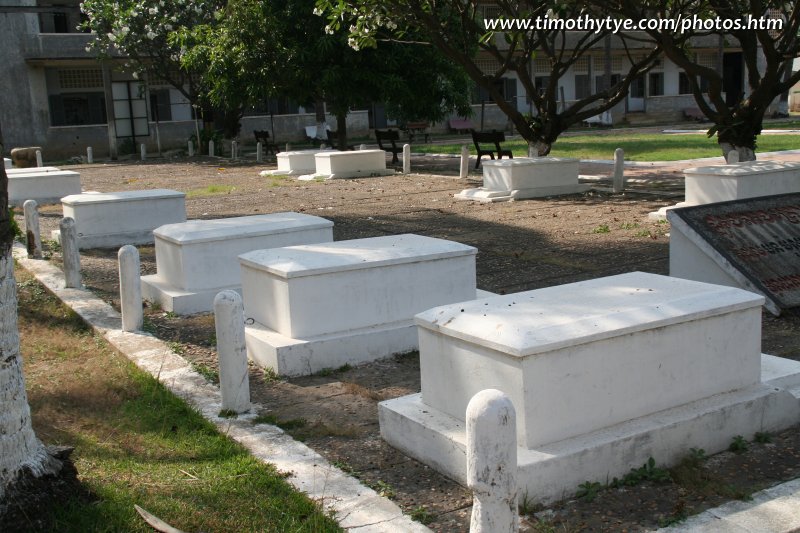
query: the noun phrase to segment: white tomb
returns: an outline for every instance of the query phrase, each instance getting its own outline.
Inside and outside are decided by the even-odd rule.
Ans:
[[[411,234],[406,234],[251,252],[240,256],[245,314],[256,322],[245,329],[249,357],[261,366],[272,368],[282,375],[310,374],[323,369],[367,362],[416,349],[418,344],[413,314],[437,305],[475,299],[476,293],[475,248],[454,242]]]
[[[40,205],[59,203],[62,197],[74,194],[81,194],[80,174],[73,171],[59,171],[20,173],[8,174],[9,205],[21,205],[28,199],[34,200]]]
[[[7,170],[12,168],[12,160],[4,157],[3,160],[4,164],[4,168],[7,169]]]
[[[161,226],[154,231],[157,273],[142,277],[142,294],[145,299],[159,303],[163,309],[180,314],[193,314],[212,310],[214,297],[222,290],[241,290],[241,276],[237,255],[254,250],[287,246],[303,243],[328,242],[332,240],[332,222],[319,217],[296,213],[285,212],[271,214],[208,220],[192,220],[184,223]]]
[[[371,150],[345,151],[321,151],[315,155],[315,172],[311,174],[298,176],[300,180],[327,179],[365,177],[373,177],[394,174],[395,172],[386,168],[386,151],[373,149]]]
[[[475,393],[492,387],[510,396],[517,411],[518,459],[520,493],[546,503],[570,495],[585,480],[605,483],[654,458],[659,464],[673,464],[694,447],[713,453],[727,448],[733,436],[782,429],[799,422],[800,363],[760,355],[761,296],[742,290],[638,272],[435,308],[416,316],[420,339],[421,393],[379,403],[381,435],[392,445],[464,484],[466,472],[464,421],[467,404]],[[778,388],[776,374],[784,381]],[[794,395],[784,389],[796,388]]]
[[[684,170],[685,182],[685,201],[649,214],[649,218],[655,220],[666,220],[667,211],[674,208],[745,199],[755,197],[800,192],[800,162],[762,161],[750,161],[739,163],[689,168]]]
[[[70,217],[75,220],[79,248],[115,248],[128,244],[149,244],[154,242],[153,230],[163,225],[186,221],[185,194],[181,192],[167,189],[154,189],[103,193],[92,192],[65,196],[61,200],[64,217]],[[60,240],[60,231],[56,230],[51,233],[55,240]]]
[[[588,190],[591,186],[578,183],[578,160],[569,158],[541,157],[537,158],[521,158],[483,161],[483,186],[479,188],[466,189],[455,195],[456,199],[480,201],[485,203],[579,193]]]
[[[277,169],[275,170],[261,172],[260,175],[264,176],[279,175],[304,175],[313,174],[316,169],[316,164],[315,155],[319,153],[330,152],[330,149],[311,149],[307,150],[302,150],[283,152],[277,153]]]
[[[47,166],[43,167],[19,168],[12,168],[6,170],[7,175],[19,175],[23,174],[28,175],[32,175],[45,174],[51,172],[60,171],[61,169],[57,167]]]

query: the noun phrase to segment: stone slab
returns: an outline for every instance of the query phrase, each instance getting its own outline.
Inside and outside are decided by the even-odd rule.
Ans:
[[[302,150],[283,152],[277,153],[277,170],[265,171],[259,173],[263,176],[278,175],[303,175],[314,174],[316,167],[316,161],[314,156],[319,153],[331,151],[330,149],[311,149],[307,150]]]
[[[60,171],[61,169],[57,167],[47,166],[46,167],[16,168],[7,168],[7,175],[32,175],[43,174],[51,172]]]
[[[686,188],[686,204],[693,205],[738,200],[761,196],[800,192],[800,162],[764,161],[750,161],[740,163],[689,168],[684,171]]]
[[[154,243],[153,230],[162,225],[186,221],[185,194],[181,192],[167,189],[148,190],[127,191],[104,193],[93,192],[66,196],[61,199],[64,217],[70,217],[75,220],[79,248],[115,248],[128,244],[134,245]],[[53,231],[53,238],[60,241],[60,231]]]
[[[519,493],[528,495],[534,503],[548,504],[573,495],[580,484],[588,481],[604,484],[614,477],[622,477],[633,468],[639,467],[653,457],[659,465],[671,466],[679,462],[693,448],[701,448],[710,454],[725,450],[734,436],[743,435],[750,439],[756,432],[777,432],[800,422],[800,400],[786,389],[766,381],[756,385],[678,406],[570,439],[529,449],[524,446],[518,446],[518,467]],[[379,419],[382,437],[391,445],[462,484],[466,483],[466,438],[463,416],[459,419],[423,403],[419,393],[379,403]],[[792,382],[800,385],[800,363],[791,360],[793,367]],[[765,358],[761,368],[769,368],[770,362]]]
[[[224,289],[241,290],[241,276],[237,255],[254,250],[294,245],[304,243],[330,242],[333,238],[331,221],[319,217],[297,213],[284,212],[271,214],[208,220],[197,220],[162,226],[154,230],[157,274],[142,277],[142,290],[144,299],[161,303],[163,309],[180,314],[190,314],[211,311],[216,293]]]
[[[394,174],[395,170],[386,169],[386,152],[382,150],[359,150],[357,151],[325,151],[315,154],[315,170],[313,174],[299,176],[299,180],[328,179],[366,177],[374,177]]]
[[[670,254],[670,276],[740,287],[765,296],[767,309],[777,315],[783,310],[800,306],[800,192],[669,210],[668,218],[671,223]]]
[[[759,380],[761,311],[762,297],[743,290],[637,272],[429,309],[416,317],[420,340],[421,390],[425,404],[454,417],[463,417],[470,398],[482,389],[495,388],[507,393],[517,408],[519,441],[529,447],[560,441],[691,401],[756,384]]]
[[[81,193],[80,173],[60,170],[42,173],[29,173],[13,174],[8,176],[9,205],[21,205],[28,199],[35,200],[39,205],[54,204],[59,203],[62,197]]]
[[[477,201],[485,203],[580,193],[590,189],[589,185],[580,184],[578,180],[578,160],[569,158],[543,157],[539,158],[521,158],[487,161],[482,164],[484,185],[479,188],[466,189],[455,195],[456,199]]]
[[[475,265],[476,249],[456,242],[410,234],[254,251],[240,256],[246,315],[270,329],[292,338],[303,338],[410,320],[416,313],[437,305],[474,299],[476,282]]]

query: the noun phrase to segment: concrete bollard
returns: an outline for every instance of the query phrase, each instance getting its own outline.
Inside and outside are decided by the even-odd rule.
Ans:
[[[141,161],[145,161],[147,157],[147,151],[146,146],[144,143],[140,144],[140,157]]]
[[[190,139],[188,142],[188,155],[189,157],[193,157],[194,155],[194,145],[192,141]]]
[[[358,149],[359,151],[363,151],[367,149],[367,146],[365,144],[361,144]]]
[[[128,332],[141,330],[143,326],[143,315],[140,274],[140,259],[138,250],[133,245],[125,245],[119,249],[118,255],[119,273],[120,301],[122,320],[122,330]]]
[[[29,258],[42,259],[42,247],[40,235],[40,230],[38,208],[38,203],[34,200],[26,200],[23,205],[23,209],[25,221],[27,255]]]
[[[60,236],[63,260],[63,268],[66,288],[81,288],[80,258],[75,221],[70,217],[64,217],[60,222]]]
[[[290,143],[286,143],[285,147],[285,151],[287,152],[291,151],[291,147]]]
[[[614,193],[618,193],[623,191],[625,187],[624,176],[624,152],[622,148],[617,148],[614,153],[614,171],[612,187]]]
[[[43,163],[42,153],[40,150],[36,150],[35,154],[36,158],[36,163],[39,168],[44,166]]]
[[[208,145],[208,154],[210,157],[214,157],[215,153],[215,149],[214,142],[213,140],[209,140]]]
[[[461,151],[460,172],[459,176],[462,180],[467,177],[469,170],[469,149],[467,145],[462,145]]]
[[[411,171],[411,148],[410,144],[403,144],[403,173],[408,175]]]
[[[90,147],[87,147],[87,162],[88,164],[92,164],[93,162],[93,149],[90,145]]]
[[[250,408],[250,401],[249,380],[245,339],[244,309],[241,296],[237,292],[230,290],[226,290],[217,294],[214,300],[214,307],[217,347],[219,362],[219,376],[223,410],[231,410],[237,413],[247,412]]]
[[[502,533],[519,531],[519,520],[517,502],[517,442],[515,409],[510,399],[499,390],[487,389],[478,393],[470,400],[466,411],[467,485],[474,495],[470,533]]]
[[[739,163],[739,154],[737,150],[732,150],[728,152],[727,157],[727,164],[732,164]]]
[[[263,147],[261,142],[259,141],[256,146],[256,161],[260,163],[263,159]]]
[[[234,140],[234,141],[231,142],[231,159],[233,160],[237,159],[238,153],[238,142]]]
[[[320,150],[324,150],[326,148],[326,144],[325,143],[321,143],[320,146]]]

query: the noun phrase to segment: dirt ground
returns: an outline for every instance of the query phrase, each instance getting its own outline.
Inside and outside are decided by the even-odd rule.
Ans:
[[[647,213],[682,199],[682,165],[642,166],[626,170],[629,188],[623,195],[596,191],[567,197],[489,204],[455,201],[452,194],[480,184],[480,175],[474,172],[465,180],[458,179],[458,159],[442,157],[413,157],[413,175],[303,183],[287,177],[261,178],[257,172],[275,165],[202,159],[78,166],[84,190],[111,191],[166,188],[187,192],[187,218],[214,218],[286,211],[304,212],[333,220],[335,240],[410,233],[448,239],[477,247],[478,288],[494,292],[510,293],[638,270],[668,274],[668,224],[648,221]],[[404,510],[436,531],[467,531],[472,498],[465,489],[427,467],[395,451],[380,439],[376,402],[420,391],[418,354],[408,354],[358,367],[333,370],[309,377],[281,380],[251,366],[251,397],[265,408],[261,413],[370,486],[396,501]],[[746,453],[728,452],[672,472],[672,482],[644,482],[564,501],[545,511],[531,504],[524,510],[539,512],[525,520],[525,528],[534,531],[637,531],[654,528],[778,482],[800,476],[800,429],[794,428],[762,443],[752,443]],[[206,315],[183,318],[148,307],[145,325],[213,380],[217,374],[213,317]],[[118,308],[116,250],[89,250],[82,253],[83,283]],[[774,317],[763,315],[763,352],[800,360],[800,318],[793,316]],[[589,181],[599,187],[610,186],[611,165],[582,164],[580,173],[596,176]],[[43,239],[57,226],[61,207],[52,206],[40,209]],[[156,272],[153,247],[140,247],[144,274]]]

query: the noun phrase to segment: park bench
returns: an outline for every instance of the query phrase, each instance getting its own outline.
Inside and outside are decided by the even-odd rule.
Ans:
[[[398,156],[397,154],[402,152],[403,148],[396,145],[396,141],[399,141],[399,132],[396,130],[380,130],[376,129],[375,134],[378,145],[381,150],[392,153],[392,159],[391,163],[395,164],[399,162]],[[385,146],[384,143],[389,143],[391,146]]]
[[[256,143],[261,142],[266,154],[272,153],[274,156],[277,152],[277,145],[273,142],[271,142],[269,132],[266,130],[253,130],[254,138],[255,136]]]
[[[415,135],[424,135],[425,143],[429,142],[429,136],[430,138],[429,130],[430,124],[426,121],[418,121],[416,122],[407,122],[403,129],[407,133],[409,142],[413,142]]]
[[[684,108],[683,111],[684,118],[694,120],[698,122],[703,122],[707,120],[707,118],[699,108],[694,107],[690,108]]]
[[[338,149],[338,132],[328,130],[326,131],[327,137],[327,142],[331,148]],[[355,150],[355,146],[353,145],[346,144],[346,150]]]
[[[498,159],[502,159],[503,155],[509,158],[514,158],[511,150],[501,148],[500,143],[505,141],[504,133],[501,131],[479,132],[472,130],[472,139],[477,152],[477,159],[475,167],[476,169],[480,168],[481,160],[482,156],[487,155],[494,161],[496,153]],[[493,144],[494,148],[486,148],[483,144]]]
[[[448,123],[450,130],[457,133],[466,133],[472,130],[474,130],[474,126],[471,120],[463,118],[458,118],[456,119],[450,119]]]

